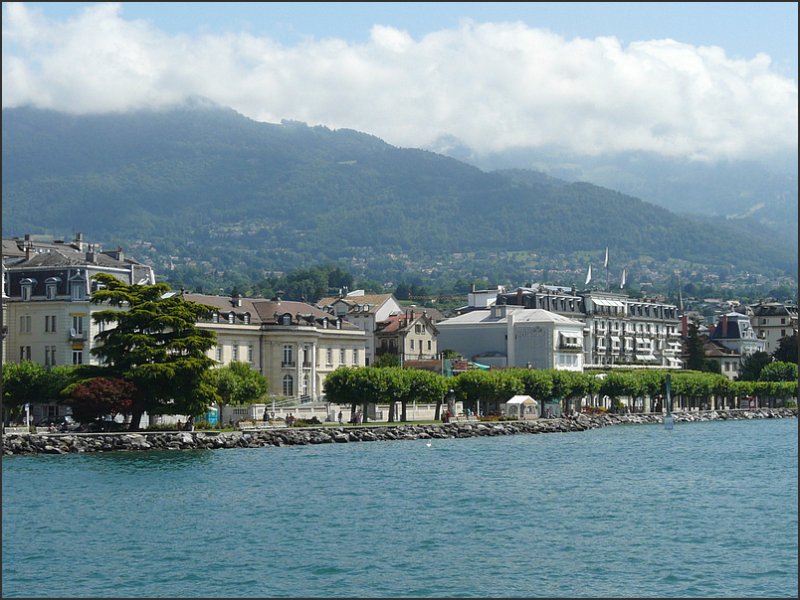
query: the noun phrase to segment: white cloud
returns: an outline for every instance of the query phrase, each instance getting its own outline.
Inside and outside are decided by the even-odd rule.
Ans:
[[[75,19],[53,23],[23,4],[3,3],[2,107],[28,104],[72,112],[102,112],[171,104],[188,96],[204,96],[258,120],[277,122],[285,118],[370,132],[395,145],[425,147],[442,136],[454,136],[478,153],[541,145],[587,154],[637,150],[704,159],[756,158],[776,152],[797,151],[797,83],[774,72],[768,56],[758,55],[749,60],[733,60],[719,47],[697,47],[670,40],[640,41],[624,46],[616,38],[569,39],[519,23],[461,23],[458,28],[431,33],[418,40],[390,26],[375,25],[366,44],[352,44],[336,39],[308,40],[290,48],[247,33],[191,37],[166,35],[147,22],[124,20],[117,4],[103,3],[91,6]]]

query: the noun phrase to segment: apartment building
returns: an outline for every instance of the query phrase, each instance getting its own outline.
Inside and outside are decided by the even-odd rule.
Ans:
[[[364,365],[368,366],[374,363],[376,356],[377,341],[375,335],[379,323],[387,320],[391,315],[402,313],[403,309],[392,294],[367,294],[362,290],[355,290],[342,296],[323,298],[316,303],[316,307],[336,317],[340,317],[365,332],[367,345]]]
[[[797,333],[798,327],[798,314],[797,305],[787,304],[775,301],[764,301],[749,307],[750,322],[757,338],[764,342],[764,351],[771,355],[776,351],[782,338],[791,336]]]
[[[209,356],[222,365],[235,361],[246,362],[266,377],[270,394],[294,399],[298,402],[318,402],[324,394],[324,381],[328,374],[340,366],[365,366],[367,336],[359,327],[343,319],[305,303],[279,300],[254,299],[196,294],[184,294],[185,299],[215,308],[210,319],[199,322],[197,326],[216,332],[217,345],[209,351]]]
[[[583,323],[583,363],[585,367],[605,368],[616,365],[662,368],[680,368],[682,364],[680,357],[681,348],[678,310],[676,306],[645,299],[634,299],[622,293],[592,290],[578,291],[574,288],[546,285],[519,287],[515,292],[500,293],[497,297],[497,303],[547,310],[576,321]]]
[[[95,336],[106,325],[93,322],[92,315],[96,312],[115,308],[90,303],[90,297],[99,284],[91,278],[96,274],[103,273],[112,275],[127,284],[155,284],[155,278],[152,268],[125,256],[122,249],[106,252],[102,251],[95,245],[86,244],[80,235],[71,243],[56,241],[51,243],[35,242],[28,236],[20,240],[4,240],[3,274],[6,335],[3,362],[18,362],[30,360],[48,367],[58,365],[97,364],[97,359],[91,355]],[[12,247],[18,247],[19,253],[5,252]]]

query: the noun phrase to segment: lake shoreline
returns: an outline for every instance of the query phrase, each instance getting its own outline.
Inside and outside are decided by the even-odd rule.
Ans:
[[[222,431],[161,431],[149,432],[4,434],[3,439],[3,456],[33,454],[60,454],[115,451],[188,450],[249,447],[253,448],[316,444],[477,437],[503,435],[573,432],[618,425],[649,424],[663,423],[665,415],[654,413],[581,415],[526,421],[477,421],[435,424],[371,425],[327,427],[286,427],[228,432]],[[672,413],[674,423],[721,420],[741,420],[775,418],[797,418],[798,408],[762,408],[749,410],[681,411]]]

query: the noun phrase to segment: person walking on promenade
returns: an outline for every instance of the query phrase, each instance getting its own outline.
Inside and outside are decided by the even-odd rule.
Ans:
[[[343,424],[342,420],[343,418],[343,414],[341,410],[339,410],[337,417],[337,418],[339,425],[341,425]]]

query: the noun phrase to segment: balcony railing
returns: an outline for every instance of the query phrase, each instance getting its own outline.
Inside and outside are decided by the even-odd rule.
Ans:
[[[286,368],[292,368],[296,367],[296,362],[294,361],[282,361],[281,363],[281,367]]]
[[[87,337],[86,332],[81,331],[77,331],[73,329],[69,331],[68,338],[69,341],[86,341]]]

